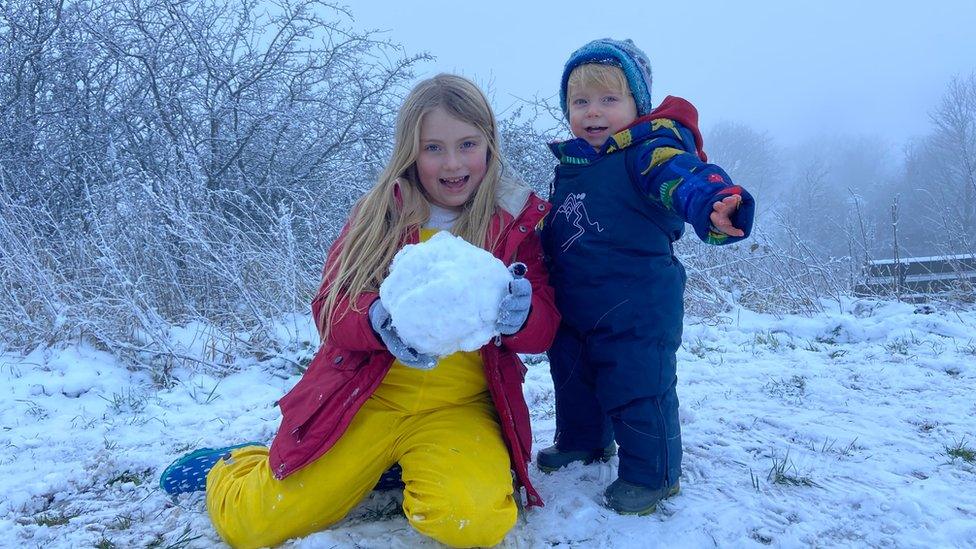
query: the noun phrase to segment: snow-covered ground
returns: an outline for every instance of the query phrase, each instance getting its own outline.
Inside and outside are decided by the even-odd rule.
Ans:
[[[709,320],[688,318],[678,364],[684,455],[682,494],[664,503],[654,516],[620,517],[601,506],[602,489],[615,477],[616,463],[578,466],[548,476],[534,471],[534,481],[548,505],[525,514],[503,544],[508,547],[799,546],[976,546],[976,458],[965,451],[976,448],[976,311],[916,311],[912,305],[851,300],[838,311],[812,317],[774,317],[741,310]],[[199,365],[155,363],[156,372],[168,365],[170,384],[150,370],[130,370],[105,354],[84,346],[58,350],[40,350],[26,356],[0,355],[0,544],[4,547],[220,547],[199,494],[172,501],[157,487],[158,474],[173,459],[190,448],[271,439],[280,417],[273,403],[298,379],[288,361],[240,362],[238,372],[222,378],[201,374]],[[437,545],[413,531],[398,511],[395,493],[374,494],[333,529],[285,544],[289,547],[408,547]],[[525,394],[531,408],[537,448],[548,445],[554,431],[552,387],[546,362],[531,356]],[[214,361],[216,340],[184,330],[187,353]],[[293,321],[308,342],[315,338],[309,320]],[[310,349],[293,351],[294,360],[307,359]]]

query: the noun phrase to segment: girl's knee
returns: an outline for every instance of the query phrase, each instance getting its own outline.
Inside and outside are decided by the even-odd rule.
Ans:
[[[342,519],[350,505],[318,505],[314,497],[315,482],[304,482],[299,474],[280,482],[271,473],[265,453],[234,452],[230,460],[218,462],[208,476],[206,497],[208,512],[215,530],[228,545],[235,548],[266,547],[278,545],[288,539],[305,535],[325,528]]]
[[[408,521],[420,532],[450,547],[489,547],[500,543],[515,524],[517,517],[517,508],[510,491],[504,495],[495,490],[465,490],[461,489],[444,497],[429,498],[425,501],[410,501],[409,495],[404,507]]]

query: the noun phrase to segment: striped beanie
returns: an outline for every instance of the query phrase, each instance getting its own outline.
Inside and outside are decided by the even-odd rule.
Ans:
[[[564,68],[560,89],[560,105],[564,114],[568,119],[567,88],[571,72],[580,65],[589,64],[600,64],[616,66],[622,70],[626,78],[636,105],[638,116],[647,115],[651,110],[651,87],[652,79],[650,62],[646,55],[628,39],[622,41],[605,38],[590,42],[572,53]]]

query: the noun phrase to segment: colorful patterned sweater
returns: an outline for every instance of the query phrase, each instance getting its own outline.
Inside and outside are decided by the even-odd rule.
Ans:
[[[723,169],[716,165],[707,163],[707,157],[702,149],[702,139],[697,126],[698,116],[695,107],[683,99],[669,95],[656,109],[612,136],[598,152],[582,138],[549,144],[551,149],[562,164],[588,164],[605,155],[629,148],[635,148],[637,153],[629,156],[629,170],[642,193],[693,226],[698,237],[706,243],[719,245],[732,243],[748,237],[751,232],[755,206],[752,196],[744,188],[733,184]],[[717,231],[710,221],[713,204],[730,195],[740,195],[741,205],[730,218],[733,225],[746,233],[741,237],[732,237]]]

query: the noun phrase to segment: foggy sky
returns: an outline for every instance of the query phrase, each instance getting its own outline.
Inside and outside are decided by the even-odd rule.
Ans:
[[[605,2],[502,0],[465,2],[360,1],[350,6],[358,27],[389,30],[383,35],[403,45],[408,53],[427,51],[438,59],[421,67],[421,77],[446,71],[464,74],[491,90],[495,107],[502,112],[521,98],[556,95],[563,62],[573,50],[596,37],[630,38],[649,55],[653,69],[653,104],[670,94],[688,98],[699,108],[703,129],[723,120],[741,122],[768,133],[781,144],[794,144],[810,136],[857,134],[878,135],[896,147],[929,130],[929,116],[951,78],[976,71],[976,0],[884,1],[847,1],[661,2],[650,0]]]

